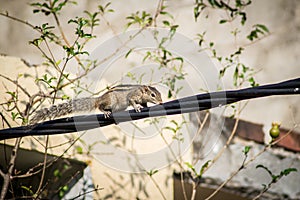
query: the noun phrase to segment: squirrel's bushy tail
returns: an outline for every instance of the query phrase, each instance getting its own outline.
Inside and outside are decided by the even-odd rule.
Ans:
[[[38,122],[43,121],[47,119],[54,119],[71,113],[78,112],[90,111],[94,109],[95,109],[95,105],[97,98],[79,98],[81,99],[76,99],[63,103],[57,105],[53,105],[49,108],[44,108],[40,110],[36,111],[34,115],[30,121],[30,124],[34,124]]]

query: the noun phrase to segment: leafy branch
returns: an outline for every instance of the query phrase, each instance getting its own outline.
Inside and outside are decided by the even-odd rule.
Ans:
[[[264,189],[260,192],[261,193],[254,198],[254,199],[258,199],[262,194],[269,190],[269,189],[272,185],[276,183],[282,178],[285,176],[287,176],[292,172],[297,172],[297,169],[295,168],[288,168],[283,170],[277,175],[273,174],[273,172],[267,167],[261,164],[260,164],[256,166],[256,169],[258,169],[260,168],[264,170],[270,175],[271,179],[271,181],[266,185],[267,184],[263,184]]]

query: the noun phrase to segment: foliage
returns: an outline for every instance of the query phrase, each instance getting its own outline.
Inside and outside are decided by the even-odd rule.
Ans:
[[[271,181],[267,184],[261,184],[263,185],[263,189],[259,195],[257,196],[259,196],[263,193],[267,191],[272,185],[276,183],[285,176],[287,176],[292,172],[297,172],[297,169],[295,168],[287,168],[283,170],[277,175],[276,175],[267,167],[261,164],[260,164],[255,167],[258,169],[260,168],[266,171],[270,176],[271,177]]]

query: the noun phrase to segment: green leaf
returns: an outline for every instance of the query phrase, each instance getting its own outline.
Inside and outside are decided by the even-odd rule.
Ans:
[[[172,131],[174,133],[178,132],[177,131],[176,129],[169,126],[165,127],[164,128],[164,129]]]
[[[65,170],[70,168],[70,165],[68,164],[64,164],[63,167]]]
[[[219,73],[219,78],[222,78],[225,74],[226,68],[224,68],[220,70]]]
[[[259,84],[255,81],[254,77],[250,77],[248,80],[251,86],[254,87],[259,86]]]
[[[199,10],[199,6],[195,6],[197,7],[194,7],[194,17],[195,21],[197,21],[197,17],[198,18],[200,14]]]
[[[186,166],[191,169],[194,168],[192,164],[188,162],[185,162]]]
[[[297,169],[295,168],[288,168],[286,169],[282,171],[281,171],[280,175],[282,176],[286,176],[290,173],[293,172],[297,172]]]
[[[195,175],[198,176],[198,175],[194,167],[191,163],[187,162],[185,162],[185,164],[188,168],[192,170]]]
[[[148,172],[147,173],[150,177],[157,173],[159,171],[157,170],[151,170]]]
[[[33,13],[37,13],[40,12],[40,9],[35,9],[34,8]]]
[[[27,191],[32,195],[34,195],[34,193],[31,188],[33,187],[31,186],[27,187],[23,185],[22,184],[21,188]]]
[[[223,19],[219,21],[219,24],[223,24],[227,22],[227,20]]]
[[[216,4],[215,0],[208,0],[209,3],[213,8]]]
[[[262,24],[256,24],[256,28],[257,27],[263,30],[264,32],[269,33],[269,29],[264,25]]]
[[[131,49],[126,53],[125,58],[127,58],[133,50],[134,49]]]
[[[19,114],[20,113],[11,112],[12,119],[15,120]]]
[[[177,126],[175,127],[178,127],[178,123],[174,120],[169,121]]]
[[[204,164],[202,166],[199,174],[201,178],[202,174],[203,176],[204,170],[209,166],[209,162],[210,164],[211,160],[209,160]]]
[[[130,72],[129,72],[125,75],[128,77],[132,79],[133,80],[135,80],[136,79],[135,74],[134,74]]]
[[[63,192],[64,191],[66,191],[70,188],[66,185],[62,187]]]
[[[53,175],[56,177],[61,177],[62,175],[60,171],[61,170],[56,169],[55,171],[54,169]]]
[[[114,12],[114,10],[110,8],[111,9],[107,8],[110,6],[111,2],[107,2],[109,3],[105,4],[105,6],[99,5],[98,8],[101,13],[104,14],[108,12]]]
[[[251,146],[245,146],[243,151],[244,155],[247,155],[251,148]]]
[[[170,90],[168,90],[168,98],[171,98],[172,96],[172,91]]]
[[[65,194],[66,193],[62,190],[60,190],[59,193],[59,197],[62,198]]]
[[[71,98],[67,95],[65,93],[62,97],[62,100],[66,100]]]
[[[15,92],[13,92],[7,91],[6,93],[11,95],[12,98],[16,99],[17,97]]]
[[[83,150],[82,147],[78,146],[77,145],[76,150],[78,154],[83,154]]]
[[[234,86],[237,86],[239,74],[239,70],[238,67],[236,67],[233,75],[233,82]]]
[[[255,167],[258,168],[256,169],[261,168],[267,171],[270,176],[273,177],[274,175],[273,174],[268,168],[261,164],[260,164]]]
[[[244,25],[247,19],[246,14],[245,12],[239,12],[238,14],[242,17],[241,22],[242,25]]]
[[[170,22],[165,20],[164,19],[163,24],[166,26],[170,26]]]

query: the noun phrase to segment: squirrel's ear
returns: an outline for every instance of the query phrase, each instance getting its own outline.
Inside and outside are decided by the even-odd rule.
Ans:
[[[148,86],[144,85],[143,84],[142,89],[144,92],[148,92],[149,90]]]

